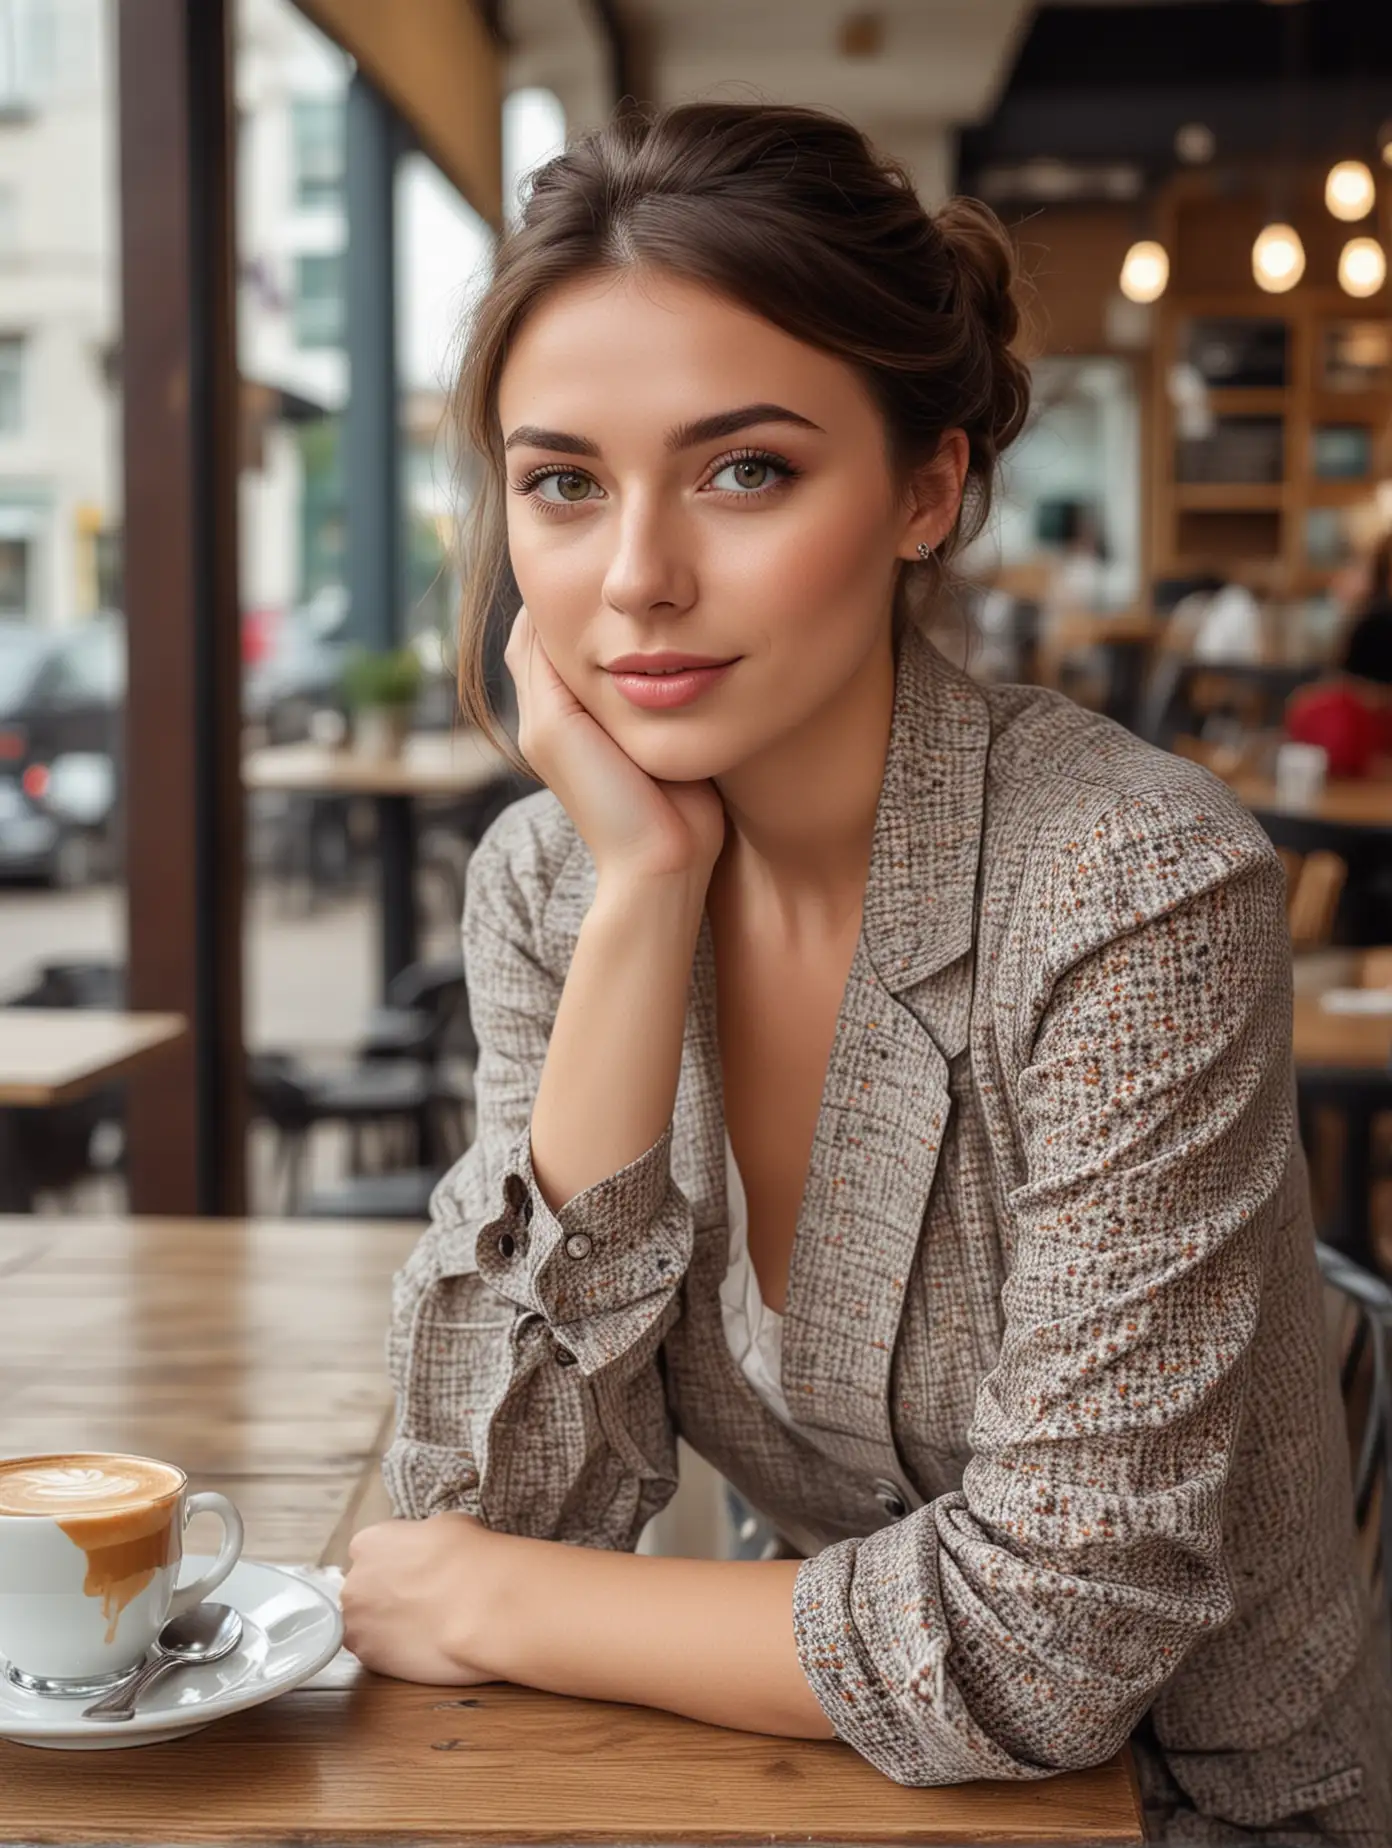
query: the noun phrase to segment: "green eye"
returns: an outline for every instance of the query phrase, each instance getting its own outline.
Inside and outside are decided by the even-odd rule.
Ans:
[[[746,492],[756,491],[768,485],[773,472],[772,463],[759,458],[743,458],[722,467],[712,479],[712,485],[720,488],[722,476],[734,477],[734,489],[722,491]]]
[[[543,499],[573,504],[585,500],[591,485],[589,476],[573,471],[564,471],[547,476],[535,484],[536,490]],[[554,495],[545,492],[552,485],[557,490]]]

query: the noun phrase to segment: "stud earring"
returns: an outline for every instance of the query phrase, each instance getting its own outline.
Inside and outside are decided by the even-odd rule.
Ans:
[[[926,563],[933,557],[933,549],[925,542],[919,542],[916,549],[919,560]]]

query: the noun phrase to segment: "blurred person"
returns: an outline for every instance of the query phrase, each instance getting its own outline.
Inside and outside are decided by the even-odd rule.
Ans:
[[[1366,775],[1380,755],[1392,755],[1392,533],[1391,529],[1376,542],[1367,555],[1337,577],[1332,588],[1337,601],[1343,605],[1345,618],[1342,651],[1334,672],[1311,685],[1296,690],[1288,703],[1285,716],[1285,734],[1296,741],[1317,744],[1326,750],[1331,776],[1353,778]]]
[[[1352,569],[1342,574],[1334,589],[1347,611],[1347,624],[1340,667],[1344,675],[1367,684],[1368,690],[1376,689],[1380,704],[1386,701],[1392,688],[1392,529],[1388,530]]]
[[[902,1784],[1034,1778],[1107,1760],[1133,1733],[1151,1827],[1168,1841],[1384,1844],[1392,1837],[1387,1663],[1354,1562],[1349,1466],[1292,1104],[1289,955],[1282,868],[1256,822],[1207,774],[1041,688],[975,686],[928,638],[951,556],[986,516],[996,464],[1027,410],[1011,246],[989,210],[964,199],[928,214],[903,170],[843,120],[795,108],[698,103],[659,113],[630,107],[543,167],[474,317],[459,390],[460,430],[485,461],[460,645],[464,706],[483,723],[487,616],[509,563],[521,598],[506,644],[524,758],[546,786],[499,818],[471,857],[463,935],[477,1042],[477,1141],[435,1192],[431,1226],[396,1281],[390,1349],[399,1425],[383,1467],[398,1519],[358,1534],[343,1594],[348,1645],[371,1670],[432,1684],[514,1682],[781,1735],[841,1739]],[[641,1556],[631,1549],[674,1491],[678,1432],[770,1520],[781,1555],[754,1563]]]

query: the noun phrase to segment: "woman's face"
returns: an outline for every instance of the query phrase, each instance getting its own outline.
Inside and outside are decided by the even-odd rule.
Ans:
[[[524,325],[500,378],[499,413],[506,450],[508,536],[514,572],[538,636],[562,680],[630,756],[653,777],[676,781],[723,775],[815,717],[888,637],[897,561],[947,533],[955,516],[961,481],[952,470],[934,505],[913,507],[891,475],[883,419],[855,371],[722,297],[669,275],[627,272],[577,280],[546,298]],[[614,670],[627,657],[661,654],[732,664],[722,672],[660,678],[651,660],[628,676]]]

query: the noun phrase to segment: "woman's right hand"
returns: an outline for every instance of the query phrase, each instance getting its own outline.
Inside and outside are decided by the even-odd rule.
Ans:
[[[726,813],[713,781],[665,782],[651,777],[637,765],[559,678],[523,605],[513,623],[504,658],[518,693],[520,750],[534,771],[558,797],[590,851],[599,873],[638,877],[681,875],[708,881],[724,839]]]

